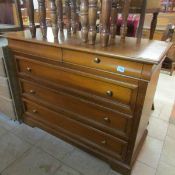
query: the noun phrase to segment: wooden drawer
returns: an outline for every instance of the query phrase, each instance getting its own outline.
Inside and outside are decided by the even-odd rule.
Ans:
[[[23,96],[26,98],[41,102],[42,103],[46,102],[50,105],[53,110],[56,108],[61,108],[62,112],[67,114],[71,117],[75,119],[86,123],[106,132],[108,132],[115,135],[119,135],[128,138],[130,131],[131,126],[131,122],[132,120],[130,116],[116,112],[114,112],[101,106],[95,104],[88,101],[82,100],[81,98],[60,92],[58,88],[58,91],[50,89],[35,83],[30,83],[23,80],[22,82],[21,80],[21,86],[23,90]]]
[[[124,75],[140,78],[142,70],[143,64],[119,59],[102,56],[98,55],[75,51],[69,50],[63,50],[63,61],[79,65],[84,65],[82,66],[90,67],[107,71]]]
[[[3,77],[0,77],[0,96],[6,97],[7,98],[11,98],[10,91],[9,90],[9,86],[7,78]]]
[[[0,57],[0,76],[1,76],[5,77],[6,75],[4,65],[3,59],[4,58]]]
[[[124,159],[126,154],[127,142],[124,141],[107,134],[104,133],[94,128],[88,126],[84,124],[66,117],[61,114],[57,113],[54,112],[46,108],[29,101],[25,100],[24,105],[25,103],[26,114],[28,115],[29,119],[32,118],[42,123],[49,128],[53,128],[56,132],[61,133],[63,133],[71,138],[84,143],[87,145],[92,146],[96,149],[97,149],[105,153],[109,154],[113,157],[120,159]],[[24,116],[24,118],[26,117],[28,116]],[[26,120],[28,119],[23,119]]]
[[[120,85],[120,83],[113,80],[106,79],[92,78],[78,72],[73,72],[73,71],[52,65],[30,60],[24,59],[17,59],[18,69],[19,73],[22,75],[26,75],[30,76],[34,78],[40,78],[40,82],[42,80],[47,81],[51,83],[56,83],[64,85],[66,87],[73,88],[87,93],[88,92],[92,97],[93,95],[100,96],[106,98],[110,100],[114,100],[119,103],[121,103],[127,105],[133,109],[135,105],[135,103],[137,92],[137,85],[134,85],[122,86],[122,81]],[[15,57],[18,58],[20,57]]]

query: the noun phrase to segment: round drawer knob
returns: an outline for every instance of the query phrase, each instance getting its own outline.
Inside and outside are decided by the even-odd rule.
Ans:
[[[100,142],[102,143],[100,144],[106,145],[108,143],[106,142],[108,141],[104,140]]]
[[[37,113],[37,110],[35,109],[32,110],[33,113]]]
[[[106,118],[105,116],[104,121],[110,123],[110,120],[107,116]]]
[[[113,96],[113,92],[111,91],[107,91],[106,94],[111,97]]]
[[[35,94],[35,91],[33,90],[28,91],[31,93],[29,94]]]
[[[30,67],[28,67],[25,69],[29,72],[33,71],[32,70]]]
[[[100,63],[102,61],[98,58],[95,58],[94,61],[96,63]]]

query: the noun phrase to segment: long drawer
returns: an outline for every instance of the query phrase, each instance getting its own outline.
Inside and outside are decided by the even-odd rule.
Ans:
[[[79,122],[66,117],[61,114],[57,113],[54,112],[46,108],[36,104],[30,101],[23,99],[24,100],[25,112],[24,120],[28,120],[32,119],[38,121],[46,126],[55,130],[59,133],[63,133],[67,135],[73,139],[77,140],[95,148],[96,149],[102,151],[102,152],[112,156],[113,157],[123,160],[125,158],[127,146],[127,142],[124,141],[102,132],[94,128],[88,126]]]
[[[139,86],[135,85],[122,86],[122,83],[120,84],[108,79],[109,80],[103,79],[103,80],[86,76],[85,76],[80,73],[71,72],[71,70],[66,69],[66,70],[60,67],[54,66],[49,64],[45,64],[41,62],[31,60],[19,57],[16,56],[17,60],[18,68],[18,72],[21,74],[31,76],[35,78],[39,78],[45,81],[47,81],[53,83],[63,84],[67,87],[71,87],[77,90],[82,90],[85,92],[87,92],[93,96],[94,95],[100,96],[107,99],[116,101],[116,102],[124,104],[128,106],[132,109],[134,108],[137,94],[138,87]]]
[[[67,113],[72,117],[76,119],[98,128],[106,132],[108,132],[112,134],[120,135],[126,138],[128,138],[130,132],[132,119],[131,116],[123,114],[118,112],[114,112],[101,106],[97,105],[96,104],[82,99],[78,97],[67,94],[59,91],[59,88],[57,91],[43,86],[38,84],[29,82],[24,80],[21,80],[21,86],[23,95],[25,98],[34,99],[35,101],[39,101],[40,103],[45,102],[49,104],[53,109],[61,109],[62,111]]]

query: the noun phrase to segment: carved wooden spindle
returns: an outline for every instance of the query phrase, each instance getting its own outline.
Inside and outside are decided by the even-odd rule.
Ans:
[[[76,33],[77,25],[76,26],[77,19],[76,6],[76,0],[71,0],[71,21],[72,31],[74,35]]]
[[[91,45],[95,44],[96,36],[96,27],[97,11],[97,0],[89,0],[89,16],[88,14],[89,18],[89,44],[93,44]]]
[[[114,38],[116,34],[117,25],[116,22],[118,14],[117,13],[117,0],[112,0],[112,4],[111,15],[111,24],[110,29],[111,37]]]
[[[152,40],[153,39],[156,28],[158,15],[160,13],[156,12],[152,14],[154,15],[153,16],[151,24],[150,34],[149,39]]]
[[[57,9],[56,5],[55,0],[50,0],[50,4],[51,18],[52,29],[54,37],[55,38],[59,37],[58,36],[58,32],[57,19]]]
[[[80,16],[82,28],[81,31],[82,36],[82,40],[83,42],[87,42],[88,38],[88,0],[81,0],[80,11]]]
[[[63,7],[62,0],[57,0],[57,7],[58,11],[57,9],[58,19],[58,26],[61,32],[63,31],[63,26],[64,28],[63,21]]]
[[[102,22],[101,40],[101,43],[102,47],[106,47],[108,43],[110,30],[110,16],[111,12],[112,0],[102,0],[102,14],[101,18]]]
[[[65,8],[67,20],[67,31],[69,35],[71,32],[71,13],[70,0],[65,0]]]
[[[33,1],[29,0],[27,0],[26,4],[27,6],[27,10],[29,18],[29,28],[31,32],[32,38],[36,37],[36,30],[34,18],[34,8]]]
[[[46,13],[45,0],[38,0],[38,3],[39,7],[38,8],[39,12],[39,16],[40,26],[43,37],[44,38],[48,37],[47,36],[47,32],[46,17]]]
[[[130,4],[131,0],[124,0],[124,5],[122,15],[122,23],[120,33],[122,41],[123,40],[125,39],[127,32],[127,21],[129,12]]]

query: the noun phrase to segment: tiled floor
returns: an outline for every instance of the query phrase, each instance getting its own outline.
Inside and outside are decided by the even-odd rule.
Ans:
[[[0,115],[0,175],[119,175],[119,174],[111,170],[109,165],[98,159],[51,135],[37,128],[32,128],[23,124],[20,125],[16,122],[11,121],[1,114]],[[172,107],[175,97],[175,75],[171,77],[165,74],[161,74],[158,85],[158,87],[155,98],[155,111],[152,111],[149,128],[149,134],[147,138],[133,170],[132,175],[175,175],[175,125],[169,124],[169,119]]]

